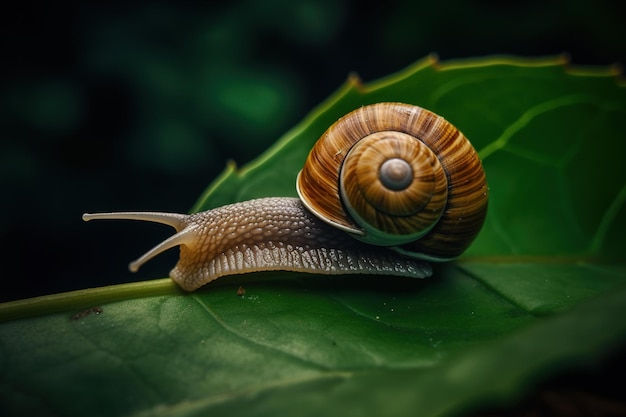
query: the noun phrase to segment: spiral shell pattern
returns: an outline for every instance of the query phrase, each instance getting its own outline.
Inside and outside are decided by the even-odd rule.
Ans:
[[[441,215],[447,199],[447,179],[442,166],[434,153],[420,141],[405,133],[385,131],[374,133],[357,142],[349,152],[342,166],[340,176],[340,193],[343,197],[344,206],[353,219],[364,229],[369,243],[389,246],[410,242],[424,235],[434,226]]]
[[[351,233],[359,239],[377,245],[396,246],[399,251],[408,255],[433,260],[445,260],[457,257],[470,245],[482,226],[487,210],[487,185],[482,165],[474,148],[461,132],[440,116],[417,106],[399,103],[379,103],[360,108],[341,118],[323,134],[311,151],[306,163],[297,180],[297,190],[304,205],[315,215],[327,223]]]

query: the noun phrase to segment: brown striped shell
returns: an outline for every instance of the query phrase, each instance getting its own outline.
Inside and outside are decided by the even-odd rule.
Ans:
[[[417,106],[399,103],[380,103],[360,108],[341,118],[326,131],[311,150],[306,163],[297,180],[297,191],[304,205],[315,215],[327,223],[353,234],[356,238],[372,244],[394,247],[405,255],[434,260],[445,260],[457,257],[470,245],[482,226],[487,210],[487,185],[482,165],[474,148],[461,132],[440,116]]]

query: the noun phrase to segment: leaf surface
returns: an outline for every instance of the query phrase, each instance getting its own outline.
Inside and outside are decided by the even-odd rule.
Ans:
[[[626,306],[625,221],[626,172],[620,164],[626,149],[622,123],[626,118],[626,94],[609,71],[568,69],[559,59],[530,60],[494,58],[439,64],[430,58],[386,79],[364,86],[354,77],[257,160],[240,170],[231,164],[198,201],[193,211],[262,196],[294,196],[294,179],[314,141],[340,116],[364,104],[386,101],[412,102],[444,116],[467,135],[481,155],[490,187],[490,207],[485,227],[468,252],[458,262],[437,266],[432,280],[359,276],[329,277],[277,272],[223,278],[195,293],[185,294],[164,280],[56,295],[0,304],[0,410],[2,415],[154,415],[181,416],[204,415],[387,415],[451,415],[513,400],[536,382],[564,369],[588,363],[624,345]],[[237,295],[238,286],[245,287],[245,295]]]

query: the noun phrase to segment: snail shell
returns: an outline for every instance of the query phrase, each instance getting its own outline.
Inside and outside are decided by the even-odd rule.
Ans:
[[[273,197],[247,201],[193,214],[131,212],[84,214],[82,219],[130,219],[157,222],[173,226],[178,232],[129,265],[133,272],[149,259],[174,246],[180,246],[180,259],[169,275],[183,288],[191,291],[221,276],[267,270],[283,270],[329,274],[370,274],[424,277],[431,275],[431,266],[421,259],[441,261],[457,257],[468,247],[481,228],[487,210],[487,184],[478,155],[467,139],[453,126],[441,117],[419,107],[400,103],[381,103],[356,109],[332,125],[316,143],[297,179],[297,191],[300,198]]]
[[[488,197],[486,179],[479,157],[470,143],[461,132],[443,118],[420,107],[399,103],[380,103],[357,109],[342,118],[329,128],[312,149],[306,163],[297,180],[297,191],[304,205],[320,219],[343,230],[368,243],[387,246],[399,246],[398,250],[410,256],[434,260],[444,260],[456,258],[471,244],[481,228],[486,214]]]

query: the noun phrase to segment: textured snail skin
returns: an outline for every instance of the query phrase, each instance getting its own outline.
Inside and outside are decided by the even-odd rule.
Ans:
[[[211,210],[188,215],[168,213],[115,213],[87,214],[82,217],[86,220],[101,218],[149,220],[169,224],[179,232],[131,264],[131,270],[137,270],[139,266],[159,253],[173,246],[180,245],[180,259],[170,273],[170,277],[187,291],[192,291],[222,276],[269,270],[283,270],[333,275],[340,274],[361,274],[390,275],[423,278],[432,275],[431,266],[425,262],[403,256],[387,248],[368,245],[354,239],[347,234],[319,220],[308,211],[297,198],[275,197],[252,200],[228,205]]]

